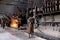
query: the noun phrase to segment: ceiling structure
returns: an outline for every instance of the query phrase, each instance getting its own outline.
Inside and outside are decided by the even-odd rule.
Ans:
[[[44,1],[47,1],[45,0],[0,0],[0,11],[4,11],[6,13],[10,12],[8,13],[12,12],[13,13],[17,11],[17,6],[19,10],[25,11],[27,8],[28,7],[32,7],[32,5],[36,5],[37,7],[41,7],[42,6]],[[9,4],[14,4],[12,5],[5,5],[6,3]]]
[[[27,8],[28,3],[28,0],[1,0],[7,3],[14,4],[18,6],[21,10],[25,10],[23,9]],[[29,0],[29,1],[33,1],[29,3],[29,7],[31,7],[33,2],[34,2],[37,7],[41,7],[43,0]]]

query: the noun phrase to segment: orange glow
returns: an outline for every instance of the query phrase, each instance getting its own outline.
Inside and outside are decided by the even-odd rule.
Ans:
[[[18,26],[18,20],[14,18],[12,18],[11,21],[11,27],[13,28],[17,28]]]

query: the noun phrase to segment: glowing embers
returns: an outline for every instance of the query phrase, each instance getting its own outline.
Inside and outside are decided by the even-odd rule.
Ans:
[[[18,19],[14,18],[11,18],[11,27],[13,28],[17,28],[18,26]]]

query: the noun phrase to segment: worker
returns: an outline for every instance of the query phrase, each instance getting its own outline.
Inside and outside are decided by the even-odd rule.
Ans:
[[[20,29],[21,25],[21,17],[18,22],[18,31]]]
[[[6,25],[5,21],[6,23],[5,18],[2,18],[2,22],[3,20],[2,24],[3,30],[5,27],[5,23]]]
[[[34,19],[35,18],[31,17],[27,20],[29,20],[29,25],[28,27],[29,39],[31,34],[32,36],[34,32]]]

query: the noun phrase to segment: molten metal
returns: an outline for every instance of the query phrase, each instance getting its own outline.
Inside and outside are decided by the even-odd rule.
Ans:
[[[18,27],[18,20],[14,18],[12,18],[11,21],[11,27],[16,28]]]

